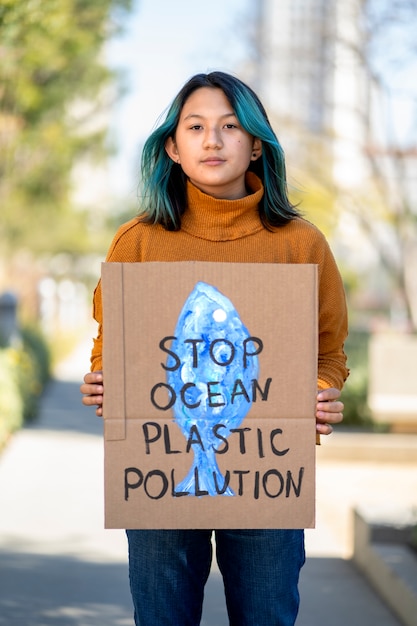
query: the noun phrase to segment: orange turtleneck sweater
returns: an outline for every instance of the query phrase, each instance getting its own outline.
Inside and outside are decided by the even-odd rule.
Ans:
[[[308,221],[298,218],[271,232],[265,229],[260,221],[257,208],[263,194],[262,182],[252,173],[247,173],[246,184],[251,193],[242,199],[232,200],[216,199],[204,193],[188,182],[188,208],[183,216],[181,231],[167,231],[161,225],[146,224],[136,218],[121,226],[116,233],[106,258],[106,262],[194,261],[264,263],[302,263],[318,265],[319,287],[319,331],[318,388],[335,387],[341,389],[348,374],[343,346],[347,333],[347,316],[344,291],[341,278],[331,251],[322,233]],[[98,335],[94,342],[91,361],[93,371],[102,370],[102,309],[101,288],[100,281],[94,293],[94,316],[99,325]]]

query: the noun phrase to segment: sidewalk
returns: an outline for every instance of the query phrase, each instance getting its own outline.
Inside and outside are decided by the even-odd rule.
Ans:
[[[103,494],[101,420],[96,418],[93,411],[82,406],[78,389],[83,373],[88,367],[89,345],[84,344],[60,369],[44,396],[40,419],[14,436],[0,458],[0,626],[133,626],[132,609],[128,585],[126,543],[123,531],[103,530]],[[325,451],[332,438],[317,453],[317,529],[306,531],[308,560],[301,577],[301,608],[297,626],[401,626],[348,559],[352,548],[350,509],[357,504],[401,510],[410,505],[417,490],[417,464],[335,461]],[[214,564],[207,588],[202,626],[228,626],[221,579]]]

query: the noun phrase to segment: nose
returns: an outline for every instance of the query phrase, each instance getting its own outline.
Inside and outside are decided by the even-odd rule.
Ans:
[[[215,127],[211,127],[206,129],[204,136],[204,147],[210,149],[217,148],[221,148],[222,144],[221,134],[219,129]]]

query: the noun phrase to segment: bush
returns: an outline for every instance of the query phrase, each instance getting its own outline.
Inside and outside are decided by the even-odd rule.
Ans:
[[[16,358],[16,350],[9,348],[4,348],[0,350],[0,449],[2,448],[11,433],[20,428],[23,422],[24,410],[24,403],[19,390],[18,373]]]
[[[16,345],[0,349],[0,448],[4,445],[11,433],[19,429],[25,421],[35,418],[37,414],[40,396],[50,375],[50,357],[47,345],[40,332],[33,328],[24,328],[21,333],[21,339]]]
[[[350,374],[343,390],[342,399],[345,405],[344,414],[344,420],[343,424],[349,426],[372,427],[372,420],[370,411],[367,403],[368,385],[368,356],[369,332],[352,330],[346,342],[345,349],[348,356],[348,366],[350,369]]]
[[[43,388],[50,378],[51,370],[51,352],[46,340],[40,330],[32,326],[30,327],[24,327],[21,331],[23,346],[24,351],[29,355],[36,367],[34,375],[40,385]]]

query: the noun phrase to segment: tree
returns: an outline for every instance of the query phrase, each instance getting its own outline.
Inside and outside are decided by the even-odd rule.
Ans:
[[[414,78],[417,70],[417,46],[415,40],[417,24],[417,0],[357,0],[355,14],[358,37],[354,40],[339,35],[338,44],[351,52],[352,56],[362,74],[367,90],[367,102],[362,111],[357,111],[363,129],[360,153],[368,175],[367,182],[362,191],[349,192],[345,189],[337,189],[342,205],[352,213],[377,251],[381,263],[390,280],[394,297],[398,299],[410,329],[417,331],[417,283],[414,269],[417,265],[417,187],[414,174],[417,164],[417,90]]]
[[[417,90],[415,79],[417,68],[417,47],[415,37],[417,26],[417,0],[306,0],[303,10],[298,10],[290,0],[282,0],[279,5],[271,0],[262,0],[258,53],[261,88],[266,94],[270,110],[290,155],[290,172],[295,162],[300,175],[295,177],[320,194],[338,220],[354,219],[358,230],[375,251],[389,287],[390,300],[402,309],[408,328],[417,331],[417,278],[414,269],[417,265],[417,187],[414,174],[417,156]],[[338,238],[343,243],[346,232]]]
[[[81,213],[72,213],[69,199],[71,173],[75,159],[88,153],[96,158],[102,158],[107,152],[105,127],[91,124],[103,102],[103,97],[109,85],[114,84],[115,76],[103,63],[102,52],[105,41],[119,28],[118,17],[130,7],[130,0],[1,0],[0,9],[0,202],[1,209],[0,248],[3,259],[22,247],[44,252],[65,249],[71,246],[81,247],[86,217]]]

